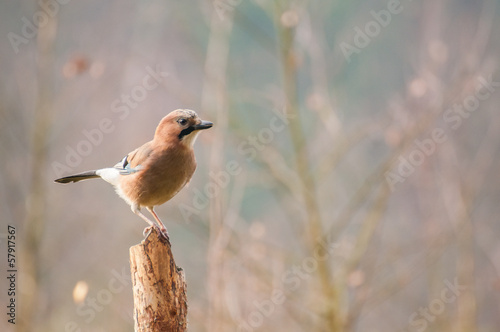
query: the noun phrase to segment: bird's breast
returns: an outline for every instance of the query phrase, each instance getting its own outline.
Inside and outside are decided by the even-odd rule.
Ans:
[[[134,202],[142,206],[152,206],[161,205],[176,195],[190,180],[196,168],[196,162],[192,151],[181,151],[177,153],[165,153],[151,156],[150,162],[145,165],[143,170],[134,174],[123,176],[121,182],[124,193]]]

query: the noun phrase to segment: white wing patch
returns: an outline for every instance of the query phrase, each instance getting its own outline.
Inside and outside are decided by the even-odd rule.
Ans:
[[[116,168],[103,168],[105,169],[100,169],[96,171],[97,176],[98,175],[107,182],[111,184],[116,187],[118,186],[119,182],[120,174],[120,170]]]
[[[132,174],[142,170],[142,165],[139,165],[133,168],[129,165],[127,158],[129,156],[126,156],[112,168],[106,168],[97,170],[96,173],[98,175],[107,182],[111,184],[117,188],[119,187],[119,182],[120,176],[124,176]]]

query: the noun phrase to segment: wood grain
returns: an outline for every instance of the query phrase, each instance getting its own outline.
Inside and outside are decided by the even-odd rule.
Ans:
[[[146,332],[187,331],[187,287],[183,270],[176,266],[169,242],[162,237],[161,238],[154,228],[141,243],[130,248],[130,261],[133,290],[135,331]]]

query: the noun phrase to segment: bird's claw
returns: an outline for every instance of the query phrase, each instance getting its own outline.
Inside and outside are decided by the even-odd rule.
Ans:
[[[153,228],[153,226],[149,226],[145,228],[143,232],[143,236],[146,237],[149,235]]]
[[[161,230],[160,228],[160,234],[169,242],[170,242],[169,237],[169,236],[168,232],[166,228],[162,228]]]
[[[144,237],[147,237],[151,232],[153,228],[155,228],[157,232],[159,237],[161,237],[161,236],[167,240],[169,243],[170,241],[168,231],[167,232],[166,228],[161,228],[157,226],[149,226],[145,228],[143,232]]]

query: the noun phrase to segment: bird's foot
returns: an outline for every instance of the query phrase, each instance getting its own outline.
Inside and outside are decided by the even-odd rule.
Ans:
[[[143,236],[146,237],[147,237],[152,230],[153,228],[153,226],[149,226],[145,228],[143,232]]]
[[[150,234],[153,228],[156,230],[159,235],[161,235],[163,233],[159,226],[155,225],[156,226],[149,226],[144,229],[143,234],[146,237]]]
[[[166,228],[161,228],[160,231],[164,238],[169,242],[170,242],[169,237],[169,236],[168,232]]]
[[[157,232],[159,237],[163,237],[164,238],[170,243],[168,231],[167,232],[166,228],[159,228],[161,227],[154,225],[156,226],[149,226],[144,229],[143,233],[144,237],[147,237],[151,232],[153,228],[155,228]]]

